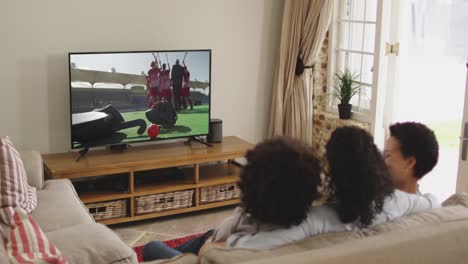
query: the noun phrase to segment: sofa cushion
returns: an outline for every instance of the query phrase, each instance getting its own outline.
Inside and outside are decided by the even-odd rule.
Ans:
[[[95,263],[104,264],[117,262],[126,263],[138,263],[135,252],[128,246],[112,231],[104,225],[95,223],[77,225],[46,233],[49,238],[67,258],[70,264],[76,263],[79,264],[88,264]]]
[[[23,208],[22,209],[29,213],[35,208],[37,203],[36,188],[29,186],[24,165],[19,153],[15,148],[9,137],[0,137],[0,208],[10,206]]]
[[[442,203],[442,206],[446,207],[447,206],[457,205],[461,205],[467,208],[468,208],[468,193],[464,192],[462,192],[454,194],[447,199]]]
[[[46,233],[52,231],[76,225],[90,223],[94,223],[94,220],[84,205],[79,198],[69,179],[62,179],[60,180],[50,180],[46,181],[44,189],[37,192],[38,198],[38,204],[36,209],[30,214],[35,218],[39,225]]]
[[[359,232],[336,232],[334,233],[328,233],[308,238],[304,240],[285,245],[275,248],[267,250],[245,249],[212,248],[207,249],[205,253],[201,258],[201,263],[237,263],[251,260],[268,258],[274,256],[279,256],[301,252],[309,250],[322,248],[346,241],[358,239],[365,236]]]
[[[429,263],[456,264],[465,263],[468,258],[468,252],[467,248],[468,242],[468,220],[463,220],[435,225],[420,226],[409,230],[401,230],[370,237],[353,241],[349,241],[318,250],[312,250],[294,254],[254,261],[244,262],[244,264],[281,264],[285,263],[294,264],[302,263],[325,264],[359,264],[368,263],[391,264],[425,264]]]
[[[432,224],[437,224],[464,219],[468,219],[468,194],[464,193],[459,193],[453,195],[443,203],[444,207],[434,209],[417,213],[396,219],[392,221],[378,225],[369,227],[362,230],[366,236],[374,235],[398,230],[413,228],[417,226]]]
[[[437,224],[465,219],[468,219],[468,208],[463,206],[457,205],[455,206],[451,206],[438,208],[428,211],[418,213],[410,215],[405,217],[399,218],[394,220],[380,225],[372,226],[362,230],[365,234],[367,236],[375,235],[383,233],[390,232],[398,230],[410,229],[415,227],[424,225]]]
[[[32,186],[39,190],[44,188],[44,171],[42,157],[38,151],[19,151],[25,168],[28,182]]]
[[[26,211],[18,207],[2,207],[0,214],[0,221],[5,224],[2,236],[5,243],[5,248],[10,262],[15,263],[36,263],[65,264],[67,263],[66,259],[53,243],[48,239],[44,233],[39,227],[34,219],[28,215]]]

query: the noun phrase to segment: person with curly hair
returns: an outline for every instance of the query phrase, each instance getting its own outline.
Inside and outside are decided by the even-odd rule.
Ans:
[[[421,179],[435,167],[438,161],[439,151],[438,143],[435,135],[433,131],[423,124],[414,122],[404,122],[402,123],[396,123],[390,126],[390,137],[386,140],[384,150],[384,158],[390,174],[397,188],[409,193],[419,193],[418,182]]]
[[[321,170],[320,163],[309,147],[299,141],[287,138],[276,138],[262,142],[246,154],[247,163],[242,170],[238,185],[242,193],[240,207],[236,208],[232,217],[225,219],[218,228],[209,231],[202,236],[188,242],[175,249],[170,248],[158,241],[153,241],[145,245],[143,249],[143,257],[145,261],[170,258],[183,253],[192,253],[197,254],[208,239],[212,242],[221,244],[228,247],[238,247],[237,241],[245,236],[259,232],[266,232],[281,228],[286,229],[299,224],[306,218],[313,201],[320,197],[318,189],[321,183]],[[270,237],[271,241],[260,241],[255,245],[251,245],[251,248],[263,248],[282,243],[282,237]]]
[[[239,238],[236,242],[239,247],[252,247],[265,249],[282,244],[304,239],[308,237],[330,232],[357,230],[372,225],[380,224],[405,215],[441,206],[430,196],[422,196],[408,193],[395,189],[392,179],[387,169],[382,155],[374,143],[371,135],[364,130],[356,127],[342,127],[335,129],[326,145],[326,158],[329,169],[329,185],[330,195],[327,203],[310,209],[305,220],[298,225],[288,228],[250,234]],[[271,241],[267,246],[259,247],[263,241]],[[281,237],[281,243],[276,243],[275,237]]]

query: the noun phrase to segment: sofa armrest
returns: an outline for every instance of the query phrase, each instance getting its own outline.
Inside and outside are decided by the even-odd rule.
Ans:
[[[127,263],[138,264],[136,253],[127,245],[121,240],[119,236],[107,227],[101,224],[90,223],[86,224],[77,225],[62,229],[46,233],[46,235],[56,246],[67,259],[69,264],[96,264]]]
[[[44,188],[44,176],[43,161],[41,156],[38,151],[20,151],[20,153],[26,172],[28,180],[28,184],[40,190]]]

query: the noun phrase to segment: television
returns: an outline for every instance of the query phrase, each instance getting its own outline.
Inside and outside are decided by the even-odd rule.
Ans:
[[[157,50],[153,51],[109,52],[89,52],[69,53],[70,107],[71,145],[72,149],[123,144],[180,138],[204,136],[208,135],[210,118],[211,70],[211,50]]]

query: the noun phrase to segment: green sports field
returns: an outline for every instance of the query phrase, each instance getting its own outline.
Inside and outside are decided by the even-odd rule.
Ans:
[[[179,137],[184,137],[194,135],[207,134],[209,127],[209,109],[208,105],[201,105],[195,106],[193,110],[182,110],[178,112],[178,119],[174,127],[174,128],[167,130],[160,126],[160,132],[155,140],[160,139]],[[137,132],[138,127],[124,129],[113,133],[107,137],[88,144],[91,146],[97,146],[121,143],[129,143],[139,141],[150,140],[150,139],[146,132],[140,135]],[[134,112],[121,113],[126,122],[127,121],[138,119],[142,119],[146,121],[148,128],[152,123],[145,117],[145,111],[138,111]],[[79,145],[75,147],[79,147]]]

